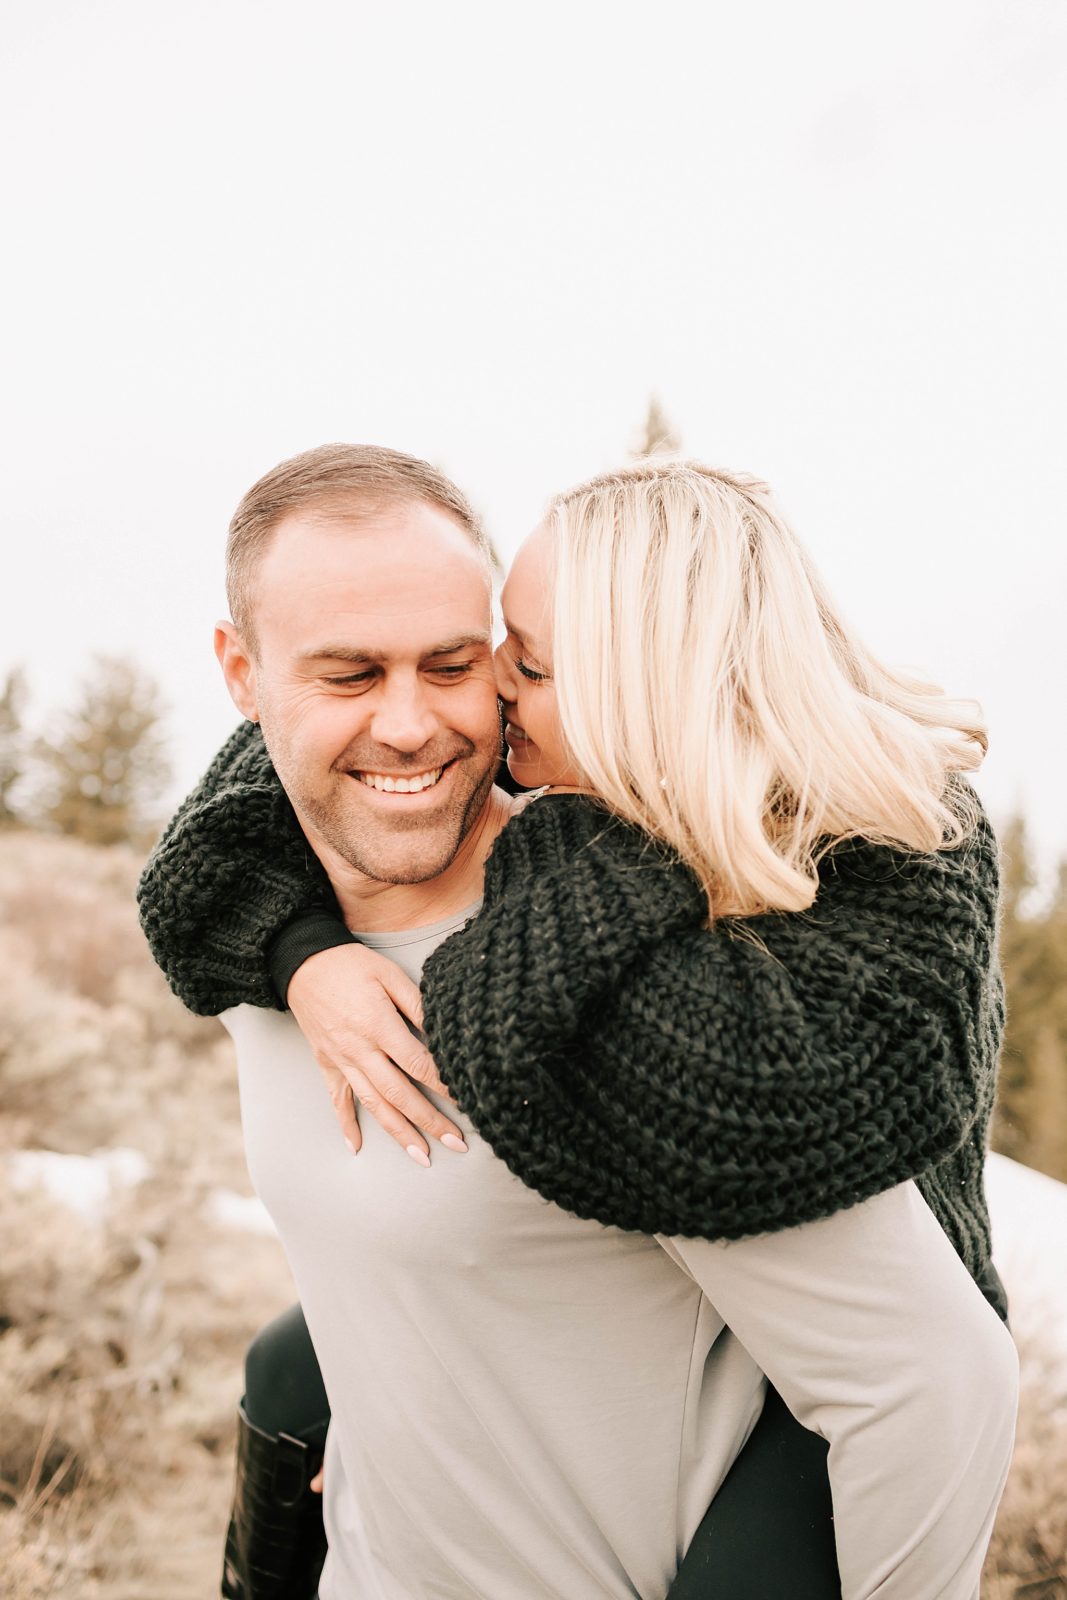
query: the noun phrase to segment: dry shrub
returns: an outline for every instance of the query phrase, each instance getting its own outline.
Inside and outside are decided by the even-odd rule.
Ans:
[[[21,833],[5,835],[0,856],[0,896],[4,924],[19,936],[24,949],[31,953],[39,974],[50,988],[78,995],[107,1007],[115,1000],[115,978],[125,969],[141,964],[141,938],[133,896],[139,868],[136,856],[119,846],[107,851],[90,849],[77,840]]]
[[[92,1541],[81,1534],[78,1502],[49,1506],[50,1480],[46,1477],[11,1509],[0,1508],[0,1569],[4,1574],[6,1600],[45,1600],[60,1595],[65,1600],[89,1600],[102,1594],[93,1572]],[[98,1521],[96,1532],[102,1536],[105,1527]]]
[[[0,833],[0,1327],[0,1571],[5,1599],[182,1600],[217,1592],[222,1534],[229,1503],[234,1417],[244,1349],[257,1327],[294,1297],[287,1269],[275,1240],[222,1230],[208,1219],[204,1202],[216,1186],[247,1192],[231,1044],[218,1023],[191,1017],[170,994],[142,942],[131,895],[139,866],[128,851],[95,849],[70,840]],[[143,1152],[152,1170],[146,1182],[116,1194],[103,1220],[87,1221],[37,1190],[17,1191],[7,1179],[5,1156],[17,1148],[38,1147],[79,1155],[121,1145]]]
[[[0,1297],[8,1324],[0,1342],[0,1387],[5,1415],[0,1467],[9,1538],[32,1555],[31,1572],[55,1570],[57,1587],[44,1593],[181,1597],[209,1593],[217,1581],[222,1531],[229,1500],[234,1410],[240,1391],[242,1352],[256,1327],[292,1297],[275,1241],[220,1233],[200,1214],[200,1185],[189,1195],[177,1181],[145,1185],[120,1199],[103,1227],[83,1223],[37,1192],[0,1191],[0,1212],[9,1241],[0,1270]]]
[[[1015,1338],[1020,1351],[1021,1393],[1016,1445],[1011,1469],[985,1568],[982,1600],[1064,1600],[1067,1595],[1067,1365],[1064,1358],[1064,1331],[1044,1316],[1039,1302],[1013,1309]]]
[[[192,1017],[170,992],[148,954],[139,930],[133,897],[138,862],[125,849],[96,849],[74,840],[8,832],[0,835],[0,1101],[5,1116],[31,1125],[33,1142],[61,1152],[86,1152],[118,1142],[136,1144],[155,1166],[189,1147],[174,1118],[216,1109],[229,1151],[239,1155],[235,1084],[228,1042],[217,1021]],[[154,1101],[159,1123],[146,1126],[144,1115]],[[135,1126],[138,1138],[126,1138],[118,1130]]]

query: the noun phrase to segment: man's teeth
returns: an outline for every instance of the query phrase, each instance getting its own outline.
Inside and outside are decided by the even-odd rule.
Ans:
[[[377,790],[386,792],[417,793],[435,785],[440,779],[443,768],[438,768],[431,771],[406,777],[395,777],[369,772],[361,772],[354,774],[362,783]]]

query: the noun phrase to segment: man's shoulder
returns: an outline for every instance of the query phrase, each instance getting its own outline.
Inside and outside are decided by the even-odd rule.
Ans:
[[[269,1008],[246,1003],[226,1009],[218,1014],[220,1021],[240,1050],[246,1047],[260,1049],[290,1045],[294,1037],[302,1038],[291,1012],[283,1012]]]

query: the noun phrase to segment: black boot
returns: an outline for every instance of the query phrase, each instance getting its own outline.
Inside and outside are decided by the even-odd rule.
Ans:
[[[236,1478],[233,1506],[226,1541],[221,1594],[224,1600],[314,1600],[326,1551],[321,1495],[310,1490],[309,1485],[322,1463],[324,1437],[307,1443],[283,1433],[274,1437],[251,1424],[242,1405],[238,1411]]]

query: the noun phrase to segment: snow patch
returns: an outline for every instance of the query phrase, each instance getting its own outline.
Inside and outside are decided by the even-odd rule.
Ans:
[[[1007,1289],[1012,1327],[1021,1334],[1033,1334],[1057,1363],[1067,1384],[1067,1185],[994,1152],[986,1159],[985,1178],[993,1231],[993,1258]]]
[[[12,1187],[21,1193],[39,1187],[53,1199],[78,1215],[89,1225],[100,1226],[106,1219],[116,1192],[135,1187],[151,1175],[150,1165],[142,1153],[129,1147],[98,1150],[89,1155],[68,1154],[45,1150],[20,1150],[8,1156],[6,1164]]]
[[[232,1190],[219,1188],[212,1191],[205,1202],[204,1211],[210,1221],[223,1228],[265,1235],[276,1235],[276,1230],[268,1212],[258,1198],[243,1196]]]

